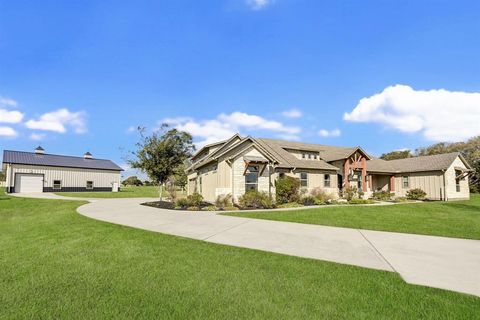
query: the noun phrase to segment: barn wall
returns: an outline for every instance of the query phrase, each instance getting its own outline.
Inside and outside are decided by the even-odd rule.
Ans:
[[[13,188],[15,181],[15,173],[23,173],[40,174],[44,175],[44,192],[63,191],[93,191],[86,189],[86,181],[93,181],[94,191],[112,191],[112,185],[115,181],[120,187],[120,172],[116,171],[91,169],[75,168],[53,167],[27,165],[13,164],[11,166],[11,177],[9,180],[9,186]],[[62,180],[62,190],[53,190],[53,180]]]

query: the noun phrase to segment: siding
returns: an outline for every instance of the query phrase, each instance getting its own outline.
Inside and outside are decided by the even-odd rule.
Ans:
[[[315,189],[318,188],[322,189],[327,192],[333,195],[338,197],[339,192],[338,187],[337,176],[337,172],[333,171],[329,172],[328,171],[312,170],[297,170],[294,175],[290,174],[289,175],[300,179],[300,173],[305,171],[308,175],[307,184],[308,182],[307,191],[309,193]],[[330,174],[331,184],[330,182],[331,187],[329,188],[324,187],[325,174]]]
[[[9,178],[9,186],[13,187],[15,182],[15,173],[21,173],[44,174],[44,189],[48,190],[53,187],[53,180],[62,180],[62,188],[75,188],[86,189],[86,181],[94,181],[94,188],[112,188],[112,185],[115,181],[120,187],[120,172],[114,171],[91,169],[70,168],[56,167],[46,167],[27,165],[11,164],[11,178]]]
[[[411,189],[419,188],[427,193],[427,199],[436,200],[442,200],[444,194],[443,179],[443,173],[439,171],[435,172],[427,172],[411,173],[399,175],[395,176],[395,192],[396,196],[402,197],[406,196],[407,191]],[[409,187],[404,189],[402,179],[403,176],[409,176]]]
[[[234,159],[232,167],[233,169],[233,177],[234,181],[233,186],[233,197],[236,202],[239,197],[245,193],[245,178],[244,174],[245,168],[245,163],[243,159],[244,156],[263,156],[258,150],[253,147],[250,147],[242,154]],[[263,172],[261,176],[258,177],[258,190],[260,191],[269,192],[269,171],[267,166]],[[274,193],[274,189],[272,186],[272,194]],[[273,175],[272,177],[272,183],[273,181]]]
[[[454,167],[460,167],[466,169],[466,167],[462,160],[458,156],[447,170],[446,169],[445,176],[446,188],[447,200],[452,200],[469,199],[470,197],[469,185],[468,176],[464,179],[460,180],[460,192],[456,192],[456,181],[455,179],[456,175]]]

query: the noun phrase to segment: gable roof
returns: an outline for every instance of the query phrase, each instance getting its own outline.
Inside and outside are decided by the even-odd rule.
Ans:
[[[399,173],[406,172],[439,171],[448,169],[456,158],[459,156],[468,168],[472,168],[458,151],[451,153],[426,156],[413,157],[404,159],[392,160],[388,161],[376,158],[367,162],[367,171],[372,172]]]
[[[39,154],[28,152],[4,150],[3,157],[3,163],[46,166],[67,167],[76,168],[93,169],[119,171],[124,171],[123,169],[110,160],[90,158],[89,160],[82,157],[67,156],[48,154]]]
[[[309,160],[299,159],[284,149],[295,149],[309,151],[319,151],[318,145],[308,144],[278,140],[260,138],[255,140],[275,157],[276,157],[279,163],[278,163],[277,167],[284,168],[313,169],[333,170],[337,172],[338,168],[321,159],[315,160]],[[318,149],[314,149],[316,145]],[[300,144],[304,147],[299,147]]]

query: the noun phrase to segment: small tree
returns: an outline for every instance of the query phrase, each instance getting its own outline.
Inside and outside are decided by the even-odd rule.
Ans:
[[[4,172],[0,172],[0,181],[5,181],[6,177]]]
[[[143,184],[141,180],[136,176],[130,176],[122,182],[122,185],[127,186],[142,186]]]
[[[127,160],[132,168],[139,169],[148,175],[150,179],[158,185],[160,189],[160,200],[163,200],[163,190],[168,179],[176,173],[178,169],[192,154],[195,149],[192,141],[192,137],[189,133],[172,128],[167,124],[163,124],[159,130],[146,137],[144,128],[138,128],[142,139],[136,145],[138,151],[132,152],[135,160]]]

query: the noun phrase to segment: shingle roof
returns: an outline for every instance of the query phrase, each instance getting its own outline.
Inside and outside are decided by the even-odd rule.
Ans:
[[[439,171],[448,169],[453,162],[461,154],[457,152],[452,153],[442,154],[437,155],[414,157],[410,158],[386,161],[381,159],[373,159],[367,162],[367,171],[374,172],[399,173],[406,172]]]
[[[299,159],[284,149],[296,149],[308,151],[321,151],[320,145],[309,144],[305,144],[297,142],[292,142],[280,140],[266,139],[260,138],[262,139],[255,139],[258,143],[274,156],[279,162],[278,167],[293,168],[309,169],[338,170],[338,168],[321,159],[317,160],[309,160]]]
[[[86,159],[82,157],[78,157],[58,155],[48,154],[39,154],[28,152],[4,150],[3,157],[3,163],[7,163],[31,165],[50,166],[66,167],[90,169],[110,170],[119,171],[123,171],[123,169],[110,160],[98,159],[93,158],[89,159]]]

